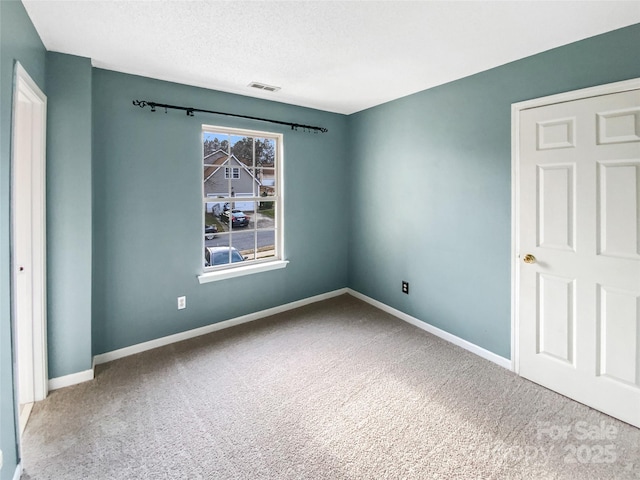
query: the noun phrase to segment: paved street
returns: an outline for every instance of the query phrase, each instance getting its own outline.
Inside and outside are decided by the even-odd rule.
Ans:
[[[258,249],[271,246],[274,246],[275,232],[272,230],[261,230],[264,229],[274,228],[275,224],[274,219],[271,218],[258,212],[252,212],[248,215],[251,219],[248,227],[238,227],[231,229],[231,233],[229,233],[227,224],[223,224],[224,231],[220,231],[213,240],[205,240],[205,246],[228,246],[231,236],[231,245],[240,251],[253,250],[255,246],[254,239],[255,227],[257,221],[257,245]]]
[[[247,212],[251,220],[247,227],[240,227],[232,228],[229,233],[229,225],[222,224],[224,231],[220,230],[214,239],[210,240],[205,239],[204,244],[208,247],[217,247],[228,246],[231,238],[231,246],[241,251],[253,250],[255,247],[255,239],[257,233],[258,245],[258,250],[273,246],[275,242],[275,232],[272,230],[262,230],[272,228],[276,225],[273,219],[259,212]],[[257,221],[258,230],[254,230]]]
[[[227,233],[218,234],[213,240],[205,240],[205,246],[228,246],[230,237],[231,237],[231,245],[240,251],[254,249],[254,230],[238,229],[234,229],[231,235]],[[258,230],[257,233],[258,248],[274,245],[274,240],[275,232],[267,230]]]

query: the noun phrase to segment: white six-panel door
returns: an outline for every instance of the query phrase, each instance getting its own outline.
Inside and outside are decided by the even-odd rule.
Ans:
[[[45,399],[47,394],[46,305],[46,258],[45,207],[46,97],[20,64],[15,65],[12,131],[12,280],[15,359],[17,368],[16,379],[19,404],[25,404]]]
[[[517,299],[519,374],[540,384],[627,422],[640,427],[640,90],[627,91],[519,110],[517,203],[519,212],[518,225],[518,286]]]

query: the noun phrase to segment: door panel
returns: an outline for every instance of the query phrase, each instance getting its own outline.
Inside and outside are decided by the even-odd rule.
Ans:
[[[568,118],[566,119],[558,119],[547,121],[537,123],[537,144],[539,150],[566,148],[574,147],[575,127],[575,118]]]
[[[517,186],[519,210],[519,264],[518,323],[519,373],[525,377],[634,425],[640,425],[640,89],[625,92],[593,97],[523,110],[519,114],[519,182]],[[525,264],[522,260],[526,254],[534,255],[535,262]]]
[[[574,290],[574,280],[550,275],[540,274],[538,284],[539,299],[538,304],[538,331],[539,345],[538,352],[572,364],[573,356],[573,343],[574,319],[575,319],[573,294]]]
[[[638,343],[640,331],[639,318],[639,308],[640,296],[598,284],[598,298],[599,304],[598,319],[598,374],[608,377],[616,381],[625,382],[634,387],[640,386],[639,369]]]
[[[634,161],[628,162],[602,161],[598,163],[599,182],[598,187],[598,202],[600,206],[599,211],[598,225],[599,243],[598,254],[606,256],[640,259],[639,239],[640,223],[637,216],[640,209],[640,197],[639,193],[640,175],[640,161]]]
[[[574,250],[573,240],[574,236],[574,170],[573,165],[547,165],[538,167],[538,246],[549,248],[555,248],[569,250]]]
[[[618,143],[633,142],[640,141],[640,108],[632,107],[634,108],[624,109],[614,111],[597,113],[598,135],[598,144]]]

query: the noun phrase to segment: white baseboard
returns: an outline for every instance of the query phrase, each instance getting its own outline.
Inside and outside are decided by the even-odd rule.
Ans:
[[[349,288],[347,290],[349,294],[371,305],[419,328],[473,353],[502,367],[507,369],[512,370],[512,361],[456,336],[389,306]]]
[[[14,480],[20,480],[20,478],[22,474],[22,467],[21,463],[18,463],[14,472],[13,479]]]
[[[431,325],[349,288],[343,288],[286,304],[217,323],[167,336],[94,356],[93,361],[93,367],[105,363],[156,348],[253,321],[348,293],[349,294],[421,329],[450,342],[503,367],[512,370],[512,361]],[[84,382],[94,378],[94,369],[48,380],[49,391]]]
[[[49,379],[48,384],[48,390],[51,391],[77,384],[92,380],[94,377],[94,370],[91,369],[55,378]]]
[[[19,426],[20,436],[22,436],[27,424],[35,402],[30,402],[25,404],[21,404],[19,408]]]
[[[286,304],[228,320],[149,341],[94,356],[94,366],[163,346],[192,338],[263,318],[297,308],[331,298],[348,293],[348,288],[343,288]]]

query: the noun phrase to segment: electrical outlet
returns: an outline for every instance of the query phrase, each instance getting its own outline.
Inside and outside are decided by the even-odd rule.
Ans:
[[[178,309],[185,309],[186,307],[186,296],[182,296],[177,298]]]
[[[402,292],[406,294],[409,294],[409,283],[406,281],[402,281]]]

